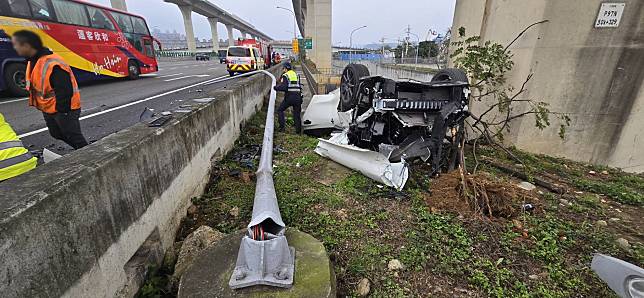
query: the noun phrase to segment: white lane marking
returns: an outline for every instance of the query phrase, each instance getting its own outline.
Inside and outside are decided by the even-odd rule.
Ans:
[[[199,75],[190,75],[178,77],[170,79],[167,79],[163,81],[168,82],[183,79],[197,77],[201,78],[203,77],[207,77],[211,76],[206,74],[203,74]]]
[[[175,73],[177,74],[172,74],[160,76],[157,77],[159,78],[163,78],[176,76],[184,74],[182,73]]]
[[[0,105],[5,104],[16,102],[23,101],[28,99],[28,97],[23,97],[25,98],[19,98],[11,100],[6,101],[2,101],[1,100]]]
[[[92,114],[81,117],[79,120],[83,120],[91,118],[118,110],[145,102],[151,100],[181,91],[198,86],[205,84],[212,83],[216,83],[217,80],[223,79],[229,77],[226,75],[211,79],[173,90],[163,93],[152,96],[147,98],[132,102],[119,106],[102,111]],[[44,132],[49,129],[45,127],[40,129],[25,133],[18,136],[20,138],[22,138]]]

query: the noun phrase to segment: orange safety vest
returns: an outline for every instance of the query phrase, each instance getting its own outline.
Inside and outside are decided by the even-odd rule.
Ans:
[[[75,110],[80,109],[81,105],[80,100],[80,94],[77,83],[70,66],[57,54],[51,54],[40,57],[32,69],[30,61],[27,65],[26,78],[27,90],[29,93],[29,105],[34,107],[43,112],[49,114],[54,114],[57,112],[56,107],[56,96],[53,89],[50,84],[50,77],[55,66],[59,67],[63,70],[69,73],[73,89],[73,94],[71,100],[71,110]]]

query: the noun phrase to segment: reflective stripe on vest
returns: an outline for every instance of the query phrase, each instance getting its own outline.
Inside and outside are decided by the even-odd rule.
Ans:
[[[22,141],[17,140],[19,141],[14,141],[0,142],[0,150],[3,150],[13,148],[17,148],[24,147]]]
[[[302,88],[301,86],[299,77],[295,71],[291,70],[284,74],[288,80],[289,82],[288,87],[288,91],[291,92],[301,92]]]
[[[0,160],[0,169],[2,169],[10,167],[21,163],[26,162],[33,158],[32,154],[29,152],[13,157],[4,160]]]
[[[53,68],[57,66],[61,69],[69,74],[73,92],[70,105],[72,110],[80,109],[80,94],[77,82],[74,76],[72,69],[61,57],[56,54],[51,54],[40,57],[34,66],[30,61],[27,67],[27,83],[29,94],[29,105],[38,108],[39,110],[48,114],[53,114],[57,112],[56,107],[56,95],[49,81],[50,77],[53,72]]]

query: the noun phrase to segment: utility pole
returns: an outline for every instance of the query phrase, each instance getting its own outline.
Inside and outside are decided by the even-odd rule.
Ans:
[[[406,30],[406,33],[407,35],[405,39],[405,53],[408,54],[408,49],[409,45],[410,35],[411,29],[409,24]],[[403,62],[404,64],[404,61]]]

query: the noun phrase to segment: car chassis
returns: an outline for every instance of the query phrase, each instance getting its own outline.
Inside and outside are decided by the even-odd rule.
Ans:
[[[463,71],[456,69],[444,69],[439,71],[430,82],[407,80],[397,81],[380,76],[370,76],[367,67],[359,64],[350,64],[344,69],[341,82],[338,112],[351,114],[347,135],[350,145],[379,152],[388,158],[390,162],[411,162],[417,159],[427,162],[431,157],[432,177],[444,170],[449,171],[457,168],[462,157],[460,148],[464,135],[464,120],[470,115],[468,109],[470,89],[467,77]]]

